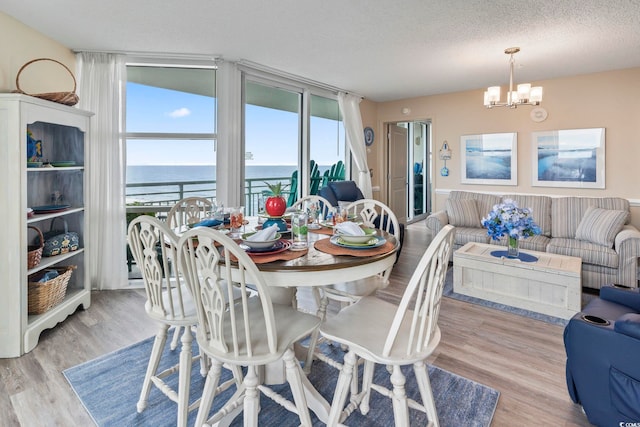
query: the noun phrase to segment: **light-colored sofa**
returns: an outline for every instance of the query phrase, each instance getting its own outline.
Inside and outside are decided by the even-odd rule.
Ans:
[[[519,248],[578,257],[582,258],[582,286],[597,289],[608,284],[617,284],[634,288],[638,287],[638,278],[640,250],[640,231],[630,224],[630,212],[628,199],[613,197],[592,198],[588,197],[553,197],[537,195],[508,194],[502,195],[460,191],[452,191],[447,199],[446,208],[427,216],[426,227],[434,237],[446,223],[456,226],[454,251],[469,242],[474,242],[506,245],[506,237],[499,241],[491,240],[481,222],[482,218],[487,216],[493,206],[507,199],[515,200],[519,207],[532,209],[533,219],[541,229],[541,234],[520,240]]]

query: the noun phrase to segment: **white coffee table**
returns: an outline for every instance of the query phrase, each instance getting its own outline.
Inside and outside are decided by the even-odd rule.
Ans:
[[[524,262],[519,260],[493,256],[490,252],[505,250],[502,246],[470,242],[453,253],[453,288],[456,293],[479,298],[552,316],[568,319],[581,310],[581,258],[526,250],[521,252],[538,257],[536,262]]]

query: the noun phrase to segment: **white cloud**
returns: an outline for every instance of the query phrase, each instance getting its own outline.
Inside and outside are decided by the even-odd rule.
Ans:
[[[167,114],[172,118],[178,118],[187,116],[191,114],[191,111],[187,108],[183,107],[173,111]]]

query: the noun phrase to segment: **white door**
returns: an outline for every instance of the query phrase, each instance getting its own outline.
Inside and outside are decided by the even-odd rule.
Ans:
[[[407,128],[401,127],[394,124],[388,124],[388,131],[388,204],[397,217],[399,222],[405,223],[407,218],[407,143],[408,133]]]

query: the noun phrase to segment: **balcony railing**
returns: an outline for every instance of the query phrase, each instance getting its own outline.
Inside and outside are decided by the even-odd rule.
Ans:
[[[131,183],[126,185],[126,192],[127,210],[131,212],[144,210],[148,206],[153,211],[167,211],[179,200],[186,197],[203,197],[214,200],[216,199],[216,180],[199,180],[195,181]],[[256,215],[264,206],[265,193],[269,191],[268,187],[265,183],[289,182],[290,177],[269,177],[267,178],[257,178],[245,179],[245,211],[247,215]],[[287,197],[286,190],[283,195]]]

